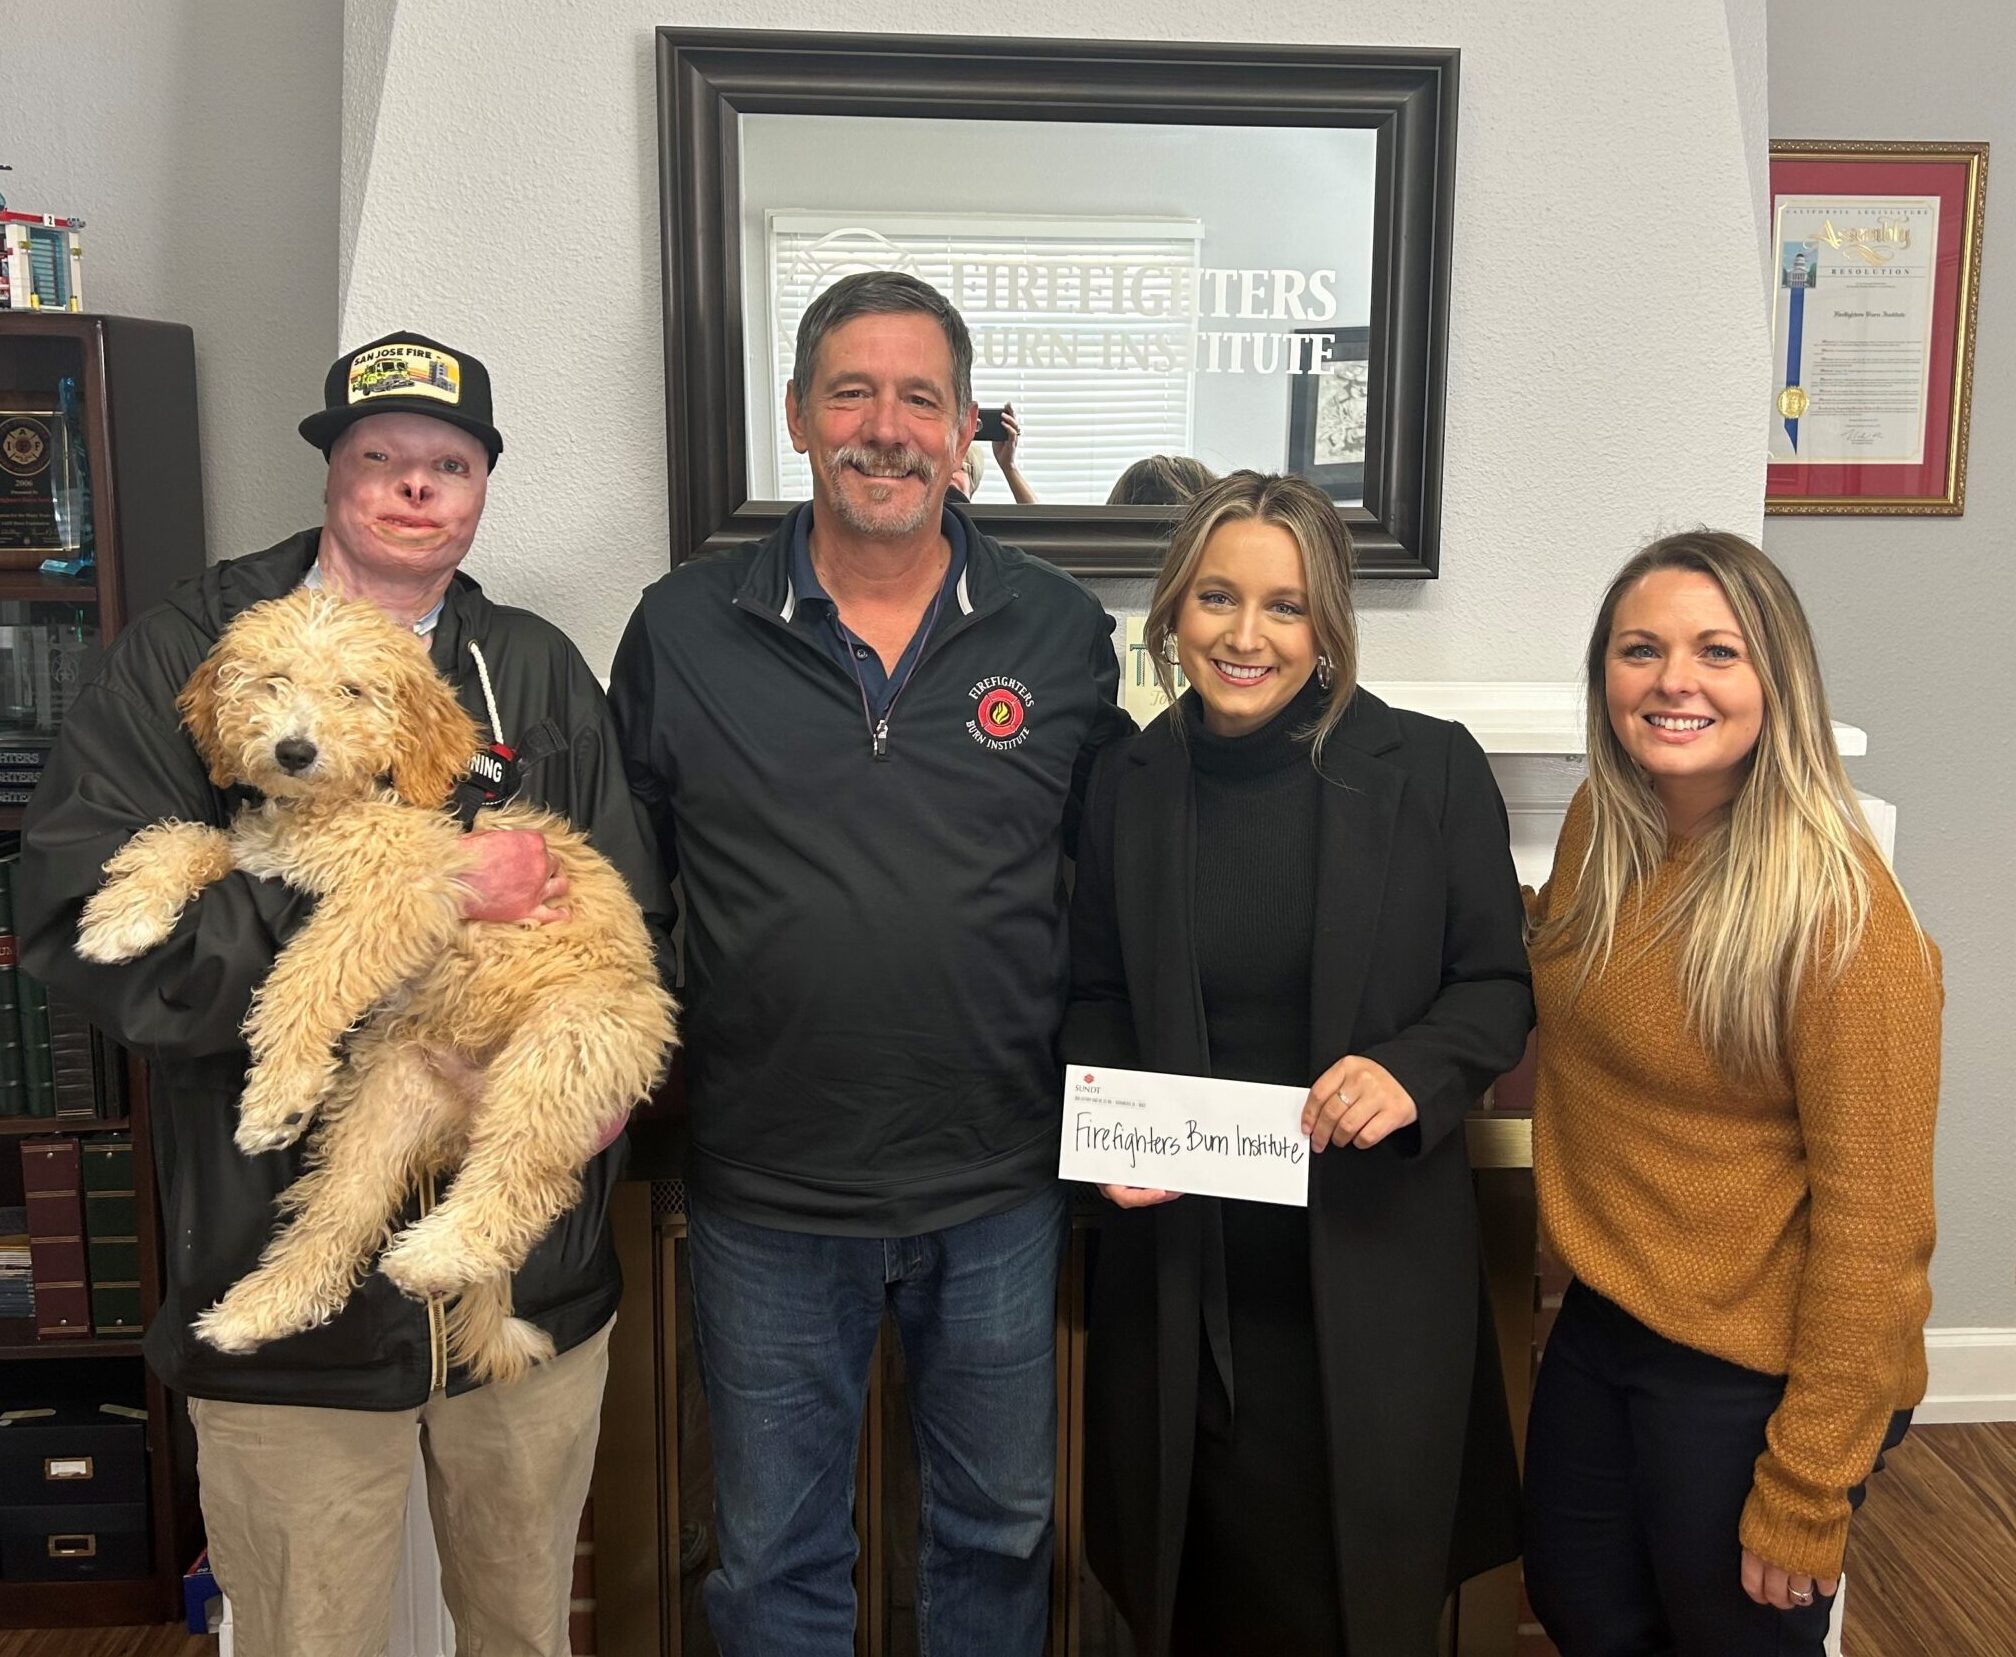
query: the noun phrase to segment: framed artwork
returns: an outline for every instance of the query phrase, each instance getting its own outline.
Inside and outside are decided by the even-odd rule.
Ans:
[[[1122,465],[1179,440],[1115,434],[1121,419],[1036,409],[1042,374],[1127,374],[1135,407],[1159,398],[1196,428],[1196,453],[1212,466],[1278,464],[1274,420],[1256,421],[1263,375],[1289,378],[1292,397],[1330,397],[1330,449],[1351,376],[1366,382],[1353,458],[1309,462],[1357,469],[1343,510],[1367,577],[1432,578],[1438,571],[1459,52],[1453,49],[889,36],[663,27],[656,36],[671,562],[763,537],[789,513],[775,427],[780,319],[849,268],[909,268],[944,286],[974,334],[978,400],[1017,403],[1025,463],[1046,444],[1078,444],[1081,484],[1018,505],[988,490],[971,507],[980,527],[1081,575],[1144,576],[1157,570],[1175,508],[1104,504]],[[1306,386],[1313,350],[1356,333],[1354,368],[1335,386]]]
[[[1765,511],[1774,514],[1960,515],[1963,510],[1988,148],[1986,143],[1772,142],[1770,163],[1774,387]]]
[[[1310,479],[1340,504],[1359,503],[1363,498],[1370,387],[1370,330],[1362,326],[1321,330],[1298,330],[1317,342],[1304,353],[1318,368],[1291,380],[1286,469]]]

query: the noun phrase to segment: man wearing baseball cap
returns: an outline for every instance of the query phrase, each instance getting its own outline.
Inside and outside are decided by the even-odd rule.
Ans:
[[[516,752],[506,789],[569,818],[625,875],[662,941],[668,903],[652,831],[631,798],[600,686],[567,638],[534,614],[492,602],[459,567],[472,545],[503,439],[494,425],[489,374],[474,356],[416,333],[400,331],[345,354],[328,370],[322,405],[299,429],[329,460],[323,522],[264,551],[216,565],[123,631],[70,711],[24,824],[17,921],[24,964],[148,1061],[166,1240],[162,1304],[145,1338],[150,1364],[191,1405],[212,1567],[232,1606],[239,1657],[357,1657],[385,1649],[415,1447],[426,1451],[428,1496],[459,1648],[498,1657],[560,1657],[568,1651],[567,1613],[577,1526],[589,1481],[619,1277],[604,1219],[621,1146],[604,1149],[585,1173],[583,1200],[538,1246],[512,1284],[515,1310],[551,1335],[557,1356],[512,1384],[478,1388],[448,1359],[441,1307],[406,1300],[375,1272],[326,1325],[241,1355],[219,1353],[195,1338],[190,1322],[255,1264],[275,1225],[274,1199],[301,1171],[302,1147],[247,1157],[232,1142],[247,1056],[239,1030],[253,994],[310,904],[280,884],[234,874],[203,892],[166,945],[122,967],[84,963],[73,950],[80,907],[99,886],[104,862],[142,828],[168,818],[225,826],[238,801],[216,790],[179,723],[174,699],[223,627],[242,610],[308,582],[373,602],[426,639],[433,660],[489,737]],[[478,920],[551,920],[566,900],[538,835],[486,833],[466,912]],[[409,1224],[436,1193],[420,1191],[398,1225]]]

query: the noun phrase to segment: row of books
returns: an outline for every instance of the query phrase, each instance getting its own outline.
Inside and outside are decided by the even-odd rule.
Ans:
[[[0,1117],[42,1117],[82,1121],[124,1115],[123,1064],[121,1052],[72,1006],[48,995],[45,986],[19,966],[13,920],[13,886],[18,867],[18,851],[0,857]]]
[[[29,1319],[34,1314],[32,1263],[26,1208],[24,1204],[0,1208],[0,1318]]]
[[[123,1136],[91,1137],[56,1136],[19,1141],[35,1331],[40,1339],[138,1335],[141,1325],[138,1217],[132,1140]]]

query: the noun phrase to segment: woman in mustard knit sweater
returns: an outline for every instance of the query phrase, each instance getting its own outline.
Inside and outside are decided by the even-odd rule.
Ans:
[[[1531,938],[1540,1033],[1534,1164],[1547,1243],[1574,1274],[1540,1368],[1527,1444],[1527,1583],[1535,1611],[1566,1657],[1819,1657],[1861,1485],[1923,1394],[1933,1217],[1931,1166],[1942,1000],[1938,961],[1876,845],[1837,755],[1809,626],[1789,582],[1740,537],[1705,532],[1667,537],[1632,559],[1608,589],[1588,650],[1589,778],[1571,806]]]

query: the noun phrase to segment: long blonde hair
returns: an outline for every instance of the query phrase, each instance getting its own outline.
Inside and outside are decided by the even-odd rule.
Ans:
[[[1839,758],[1808,620],[1784,574],[1755,546],[1733,533],[1699,531],[1665,537],[1634,556],[1611,583],[1599,611],[1586,656],[1589,843],[1572,900],[1531,940],[1535,955],[1570,952],[1580,960],[1578,990],[1607,959],[1626,905],[1640,902],[1666,852],[1670,830],[1648,777],[1633,763],[1609,722],[1606,669],[1616,609],[1625,594],[1648,574],[1669,569],[1696,571],[1716,581],[1735,618],[1760,683],[1764,705],[1760,733],[1738,795],[1700,837],[1698,852],[1660,920],[1660,938],[1681,938],[1680,989],[1696,1034],[1726,1071],[1745,1079],[1769,1075],[1782,1068],[1791,1008],[1810,972],[1839,973],[1855,950],[1869,915],[1871,870],[1894,883]]]
[[[1160,688],[1173,705],[1178,694],[1168,648],[1210,536],[1226,521],[1256,520],[1287,530],[1299,549],[1317,651],[1330,662],[1331,679],[1317,718],[1298,736],[1310,741],[1315,757],[1345,713],[1357,684],[1358,648],[1351,589],[1354,555],[1348,529],[1332,502],[1321,490],[1297,475],[1238,470],[1197,493],[1176,526],[1152,593],[1143,636]]]

